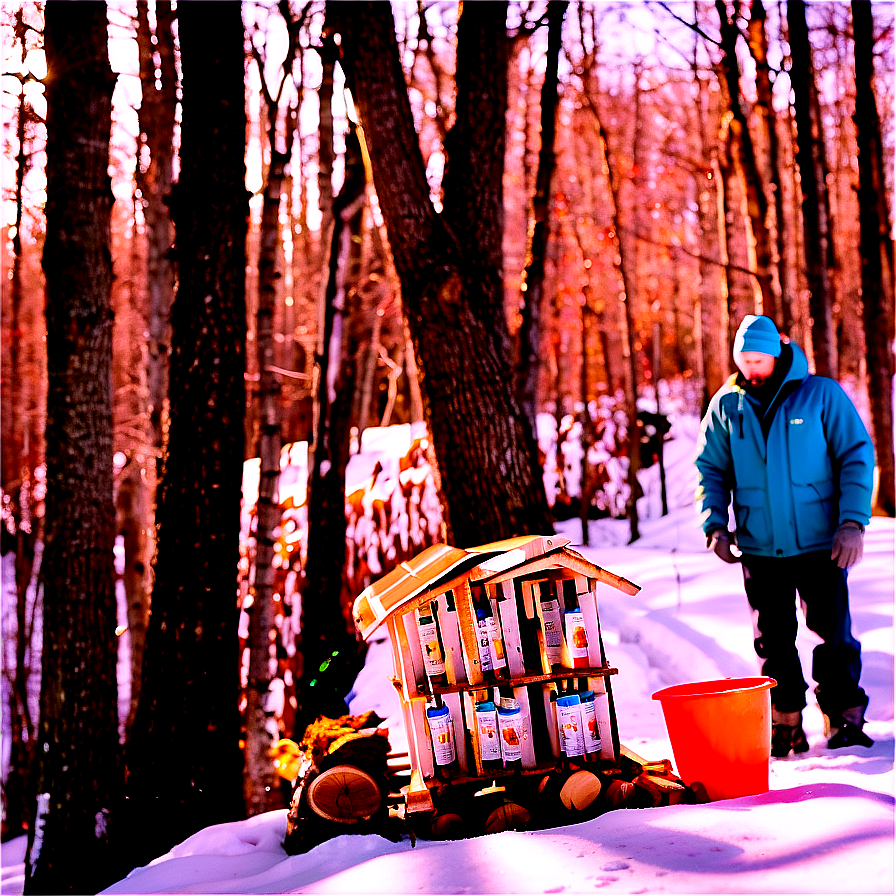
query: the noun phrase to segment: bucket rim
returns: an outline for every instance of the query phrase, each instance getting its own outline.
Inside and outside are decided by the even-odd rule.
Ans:
[[[704,699],[708,697],[720,697],[730,693],[764,690],[769,689],[777,685],[777,680],[766,676],[740,677],[688,682],[664,688],[652,694],[652,699],[661,701],[665,699]]]

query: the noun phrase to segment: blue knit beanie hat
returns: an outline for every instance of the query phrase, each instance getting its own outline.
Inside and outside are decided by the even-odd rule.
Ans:
[[[734,342],[734,353],[745,352],[757,352],[778,358],[781,353],[781,340],[775,323],[769,317],[758,315],[746,315],[737,331]]]

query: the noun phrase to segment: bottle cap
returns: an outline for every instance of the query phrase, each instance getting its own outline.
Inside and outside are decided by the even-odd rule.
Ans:
[[[476,608],[476,616],[477,620],[482,620],[487,618],[486,611],[482,608]]]
[[[449,707],[444,703],[441,707],[427,707],[427,716],[431,718],[440,718],[449,714]]]
[[[495,706],[494,702],[490,701],[483,701],[475,703],[475,708],[477,712],[491,712],[495,711]]]
[[[557,700],[557,706],[568,706],[579,705],[581,702],[579,694],[572,694],[570,695],[566,695],[560,696]]]
[[[593,690],[585,690],[577,692],[581,702],[590,702],[594,700],[595,695]]]
[[[512,715],[521,713],[521,708],[518,703],[516,706],[506,706],[502,704],[497,707],[497,711],[499,715]]]
[[[420,614],[418,618],[420,624],[431,624],[433,621],[433,617],[428,613],[426,614]]]

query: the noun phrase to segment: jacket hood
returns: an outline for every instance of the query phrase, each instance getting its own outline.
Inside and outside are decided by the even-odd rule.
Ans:
[[[794,342],[784,343],[782,353],[777,360],[777,365],[788,365],[786,370],[782,372],[778,366],[770,379],[778,381],[778,388],[774,390],[777,394],[786,384],[796,384],[803,381],[809,374],[808,360],[801,348]],[[729,381],[734,386],[743,392],[747,381],[741,372],[737,371]]]

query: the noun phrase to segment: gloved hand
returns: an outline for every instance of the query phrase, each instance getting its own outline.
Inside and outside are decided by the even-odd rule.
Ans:
[[[838,529],[834,535],[831,558],[837,562],[839,568],[848,569],[855,565],[863,558],[863,548],[864,530],[857,522],[846,520]]]
[[[740,552],[736,554],[732,552],[732,542],[730,533],[724,529],[718,529],[707,535],[707,547],[714,551],[717,556],[725,562],[730,564],[740,562]]]

